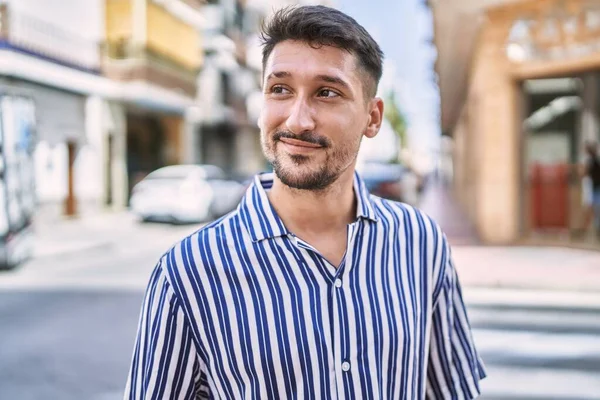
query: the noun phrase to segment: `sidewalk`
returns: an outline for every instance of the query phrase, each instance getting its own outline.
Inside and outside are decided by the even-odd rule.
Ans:
[[[469,222],[466,214],[451,195],[450,189],[433,182],[424,194],[419,208],[436,220],[445,232],[453,250],[453,258],[463,286],[471,288],[492,289],[508,289],[600,293],[600,252],[561,247],[527,246],[495,247],[482,246],[473,227]]]
[[[469,287],[563,291],[600,293],[600,252],[554,247],[488,247],[454,246],[452,250],[454,263],[459,274],[462,285]]]
[[[136,222],[134,217],[126,211],[113,212],[106,211],[100,213],[71,218],[66,218],[51,224],[34,223],[34,229],[36,237],[34,254],[35,258],[49,257],[88,251],[93,249],[108,248],[127,235],[133,228]]]

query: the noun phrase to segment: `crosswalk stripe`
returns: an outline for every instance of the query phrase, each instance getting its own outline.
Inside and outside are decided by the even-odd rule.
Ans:
[[[593,312],[576,310],[568,312],[559,312],[551,310],[547,310],[539,311],[527,309],[498,310],[475,307],[469,308],[469,315],[471,322],[471,326],[475,328],[492,328],[496,330],[519,331],[548,332],[560,334],[561,333],[582,333],[593,335],[600,336],[600,312]]]
[[[475,342],[488,370],[488,377],[482,384],[482,400],[508,400],[512,399],[529,400],[600,400],[600,311],[593,311],[589,309],[538,309],[527,306],[501,307],[476,305],[469,308]]]
[[[488,366],[487,369],[489,378],[482,381],[482,395],[481,400],[502,399],[553,399],[568,400],[575,399],[596,400],[600,399],[600,380],[597,372],[586,373],[567,370],[552,370],[543,368],[525,369],[510,367],[504,367]]]

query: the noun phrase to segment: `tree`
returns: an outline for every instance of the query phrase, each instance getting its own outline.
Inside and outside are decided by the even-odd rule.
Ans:
[[[397,135],[399,139],[400,143],[400,149],[406,147],[407,133],[407,122],[405,117],[399,106],[396,101],[395,94],[393,91],[390,91],[385,102],[384,113],[385,118],[389,121],[394,131]]]

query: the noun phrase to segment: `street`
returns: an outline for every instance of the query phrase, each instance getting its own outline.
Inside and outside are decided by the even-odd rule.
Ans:
[[[83,251],[52,254],[33,260],[18,270],[0,274],[0,399],[74,399],[109,400],[121,398],[128,369],[143,292],[148,275],[161,254],[174,242],[195,230],[198,226],[142,225],[129,219],[121,223],[117,240],[110,245],[91,247]],[[600,306],[561,306],[528,304],[471,301],[468,306],[478,348],[486,364],[488,377],[483,384],[483,400],[517,399],[528,400],[540,399],[575,400],[600,399]],[[107,221],[107,228],[115,225],[115,221]],[[472,289],[465,287],[466,299]]]
[[[532,400],[537,399],[583,400],[600,399],[600,309],[591,310],[512,307],[481,307],[471,306],[469,311],[475,339],[487,368],[488,378],[483,381],[483,399],[491,400],[510,399]]]
[[[119,237],[113,245],[101,237],[97,238],[98,246],[89,245],[79,252],[46,252],[46,257],[33,260],[18,270],[0,274],[0,391],[0,399],[78,399],[105,400],[122,398],[145,285],[151,270],[160,257],[172,244],[195,230],[198,226],[177,226],[153,224],[140,224],[128,217],[119,216],[113,220],[86,224],[86,236],[100,236],[111,227],[120,227],[107,233]],[[59,229],[55,236],[75,240],[81,227]],[[52,232],[41,232],[51,237]]]

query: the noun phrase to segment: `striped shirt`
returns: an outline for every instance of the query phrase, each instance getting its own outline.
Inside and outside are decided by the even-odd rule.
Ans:
[[[446,239],[436,224],[414,208],[370,195],[359,177],[355,176],[354,189],[357,200],[357,219],[347,227],[347,251],[340,266],[334,267],[310,245],[288,231],[269,203],[267,192],[274,182],[271,173],[256,177],[236,211],[201,229],[177,244],[163,256],[153,272],[144,300],[125,399],[473,399],[480,393],[479,380],[485,377],[483,365],[475,349],[459,284]]]

